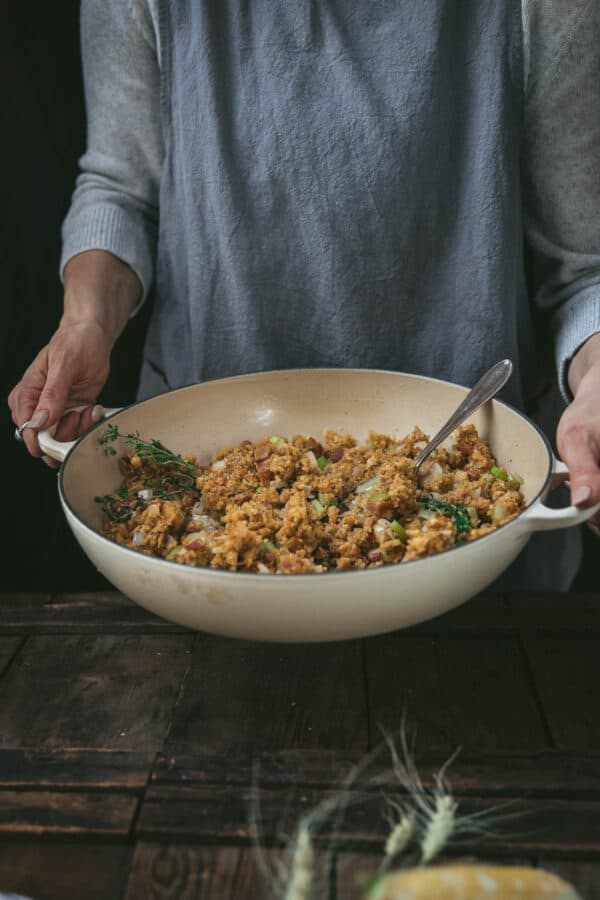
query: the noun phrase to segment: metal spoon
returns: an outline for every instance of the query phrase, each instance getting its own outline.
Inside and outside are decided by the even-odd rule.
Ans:
[[[513,365],[511,359],[505,359],[492,367],[476,384],[470,391],[451,417],[434,436],[416,458],[414,462],[415,474],[421,465],[431,452],[467,418],[486,402],[494,397],[510,378],[513,370]]]

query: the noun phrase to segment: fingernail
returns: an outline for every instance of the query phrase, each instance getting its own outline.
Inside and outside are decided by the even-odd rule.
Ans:
[[[590,499],[591,495],[591,488],[585,484],[584,486],[580,486],[575,489],[572,495],[572,505],[579,506],[585,503]]]
[[[46,422],[48,418],[49,414],[47,410],[38,410],[33,416],[30,423],[30,428],[38,429],[42,427]]]
[[[94,405],[91,415],[91,422],[96,423],[101,420],[104,416],[104,409],[102,405]]]

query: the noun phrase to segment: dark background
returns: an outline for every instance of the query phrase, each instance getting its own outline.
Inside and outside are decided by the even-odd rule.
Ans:
[[[3,87],[0,125],[0,337],[1,429],[2,527],[0,543],[0,590],[91,590],[109,586],[87,560],[71,536],[58,501],[55,472],[29,458],[23,447],[12,439],[14,429],[5,398],[56,327],[62,307],[62,291],[57,272],[60,253],[60,226],[67,211],[77,172],[77,161],[85,145],[85,118],[80,66],[78,26],[79,4],[76,0],[63,0],[58,4],[4,4],[0,13],[0,82]],[[113,352],[111,375],[100,400],[108,406],[122,406],[134,400],[148,308],[130,324]],[[584,564],[574,587],[588,590],[598,585],[593,575],[600,543],[584,528],[586,551]]]

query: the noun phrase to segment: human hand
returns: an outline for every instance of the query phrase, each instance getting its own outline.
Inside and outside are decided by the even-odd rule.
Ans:
[[[570,469],[571,503],[584,509],[600,502],[600,332],[587,340],[571,361],[568,374],[569,384],[574,398],[561,417],[557,432],[557,446],[561,457]],[[600,537],[600,512],[587,522]]]
[[[37,438],[37,430],[51,426],[61,420],[55,435],[58,441],[71,441],[103,417],[103,408],[94,404],[108,376],[112,341],[104,329],[93,320],[61,325],[49,342],[39,353],[10,394],[8,400],[15,425],[20,426],[31,419],[31,425],[23,431],[22,436],[31,456],[42,457],[49,466],[55,468],[58,464],[42,454]],[[71,411],[61,419],[67,407],[90,403],[82,413]]]

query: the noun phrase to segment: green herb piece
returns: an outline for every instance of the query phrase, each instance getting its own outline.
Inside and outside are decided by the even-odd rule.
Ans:
[[[376,492],[370,495],[369,499],[374,502],[388,500],[390,499],[390,494],[386,491],[379,491],[381,492]]]
[[[95,502],[102,505],[103,510],[112,522],[124,522],[130,519],[133,513],[131,509],[122,505],[115,495],[104,495],[94,497]]]
[[[456,531],[456,544],[465,540],[466,536],[472,527],[472,523],[470,515],[464,503],[452,503],[445,501],[435,500],[430,497],[423,498],[423,508],[428,509],[450,519],[453,523]]]
[[[508,473],[496,466],[494,466],[490,469],[490,473],[497,479],[500,479],[504,481],[508,480]]]
[[[166,557],[167,560],[172,560],[175,556],[179,554],[180,551],[185,551],[186,548],[182,545],[177,545],[171,549],[168,553]]]
[[[255,490],[255,493],[261,493],[263,489],[262,486],[257,486]]]
[[[271,444],[276,446],[276,445],[280,444],[283,440],[283,438],[277,435],[274,435],[269,438]]]
[[[396,536],[402,540],[405,540],[407,536],[407,533],[404,527],[397,520],[393,520],[390,527],[392,531]]]
[[[323,470],[328,466],[329,460],[324,456],[322,455],[317,458],[317,463],[320,469]]]
[[[323,507],[327,507],[328,504],[325,496],[322,492],[318,492],[317,497],[319,502]]]
[[[310,502],[319,517],[322,517],[325,511],[325,507],[318,499],[314,499]]]
[[[117,495],[122,498],[127,498],[128,496],[128,492],[127,488],[123,487],[120,487],[116,492]]]
[[[121,436],[117,424],[113,424],[111,425],[107,425],[106,430],[103,435],[98,438],[99,443],[102,445],[104,454],[107,455],[116,455],[117,452],[114,447],[108,445],[115,441]]]
[[[263,540],[259,546],[258,551],[259,555],[265,555],[275,550],[276,548],[274,543],[269,540]]]

